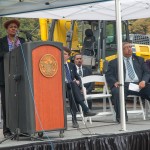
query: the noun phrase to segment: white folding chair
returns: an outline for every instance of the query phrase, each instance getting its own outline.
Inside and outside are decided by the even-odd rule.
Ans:
[[[101,111],[98,113],[97,113],[96,117],[99,116],[113,115],[113,120],[114,118],[114,112],[111,100],[111,94],[109,94],[109,92],[105,77],[105,75],[89,75],[91,76],[86,76],[82,78],[81,77],[82,83],[83,92],[85,100],[85,104],[88,106],[88,105],[87,101],[91,99],[93,100],[94,99],[103,99],[103,111]],[[103,91],[101,92],[89,94],[86,93],[86,90],[84,86],[86,83],[90,83],[91,82],[100,82],[104,84],[103,87]],[[110,108],[109,112],[106,108],[106,98],[108,98]],[[92,123],[91,117],[92,118],[96,116],[93,116],[88,118],[90,118],[90,123]],[[81,109],[81,113],[83,117],[83,113]]]
[[[150,104],[149,100],[145,99],[145,115],[147,119],[150,113]]]
[[[133,100],[133,110],[127,110],[127,113],[132,114],[139,114],[140,115],[141,114],[143,118],[144,121],[145,119],[145,115],[144,108],[142,102],[142,100],[140,96],[133,95],[129,95],[128,98],[132,98]],[[137,109],[137,107],[136,106],[138,101],[139,101],[140,106],[141,107]]]

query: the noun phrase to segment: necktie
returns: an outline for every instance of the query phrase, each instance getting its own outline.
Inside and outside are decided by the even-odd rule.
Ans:
[[[79,67],[79,72],[78,73],[81,78],[82,76],[82,74],[81,67]]]
[[[131,80],[133,80],[135,77],[135,75],[132,67],[129,61],[129,59],[127,59],[127,63],[128,75]]]
[[[70,82],[72,81],[70,72],[68,67],[67,64],[64,64],[65,68],[66,77],[69,83]]]

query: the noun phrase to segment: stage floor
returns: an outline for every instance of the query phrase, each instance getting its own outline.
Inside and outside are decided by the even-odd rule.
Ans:
[[[121,125],[114,121],[113,120],[112,116],[110,116],[95,118],[93,119],[93,123],[91,124],[88,122],[87,121],[85,126],[82,121],[78,120],[80,127],[79,129],[72,128],[72,122],[69,118],[67,123],[68,127],[67,130],[65,130],[63,139],[59,137],[59,131],[53,131],[45,132],[42,139],[44,141],[56,141],[72,139],[76,139],[80,138],[89,137],[100,135],[106,135],[108,136],[114,134],[129,133],[133,132],[138,131],[150,130],[150,118],[148,118],[145,120],[143,120],[141,115],[130,114],[128,115],[129,119],[126,125],[127,130],[126,131],[122,131],[121,129]],[[20,137],[20,139],[19,141],[13,140],[8,140],[0,144],[0,149],[6,147],[11,147],[18,145],[25,145],[31,143],[36,143],[41,141],[37,140],[32,141],[30,138],[26,137]],[[0,141],[4,139],[2,132],[2,129],[0,129]],[[34,137],[38,137],[37,133]]]

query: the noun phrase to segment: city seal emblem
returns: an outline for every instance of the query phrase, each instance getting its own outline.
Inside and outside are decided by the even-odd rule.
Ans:
[[[40,72],[41,72],[43,76],[48,77],[52,77],[57,73],[58,69],[58,64],[54,56],[50,54],[46,54],[40,59],[39,66]]]

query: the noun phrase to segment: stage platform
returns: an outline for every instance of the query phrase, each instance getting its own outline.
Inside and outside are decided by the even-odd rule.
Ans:
[[[150,148],[150,120],[148,117],[147,120],[143,120],[141,115],[137,115],[139,116],[129,114],[129,119],[126,125],[127,125],[127,129],[126,131],[122,131],[121,129],[121,125],[114,121],[113,120],[112,116],[108,116],[94,119],[92,124],[91,125],[88,121],[85,126],[81,120],[78,121],[80,126],[80,128],[79,129],[71,128],[72,124],[71,119],[68,119],[68,126],[67,130],[65,130],[63,139],[59,137],[59,131],[53,131],[45,132],[41,141],[39,140],[34,139],[34,140],[28,137],[21,137],[20,136],[19,141],[15,140],[8,140],[0,144],[0,149],[4,150],[8,149],[13,150],[149,150]],[[0,129],[0,140],[1,140],[5,139],[3,138],[2,129]],[[33,136],[39,138],[37,134]]]

